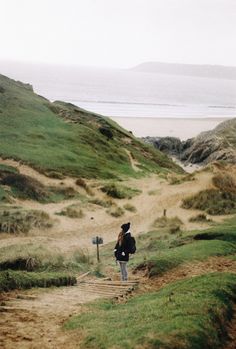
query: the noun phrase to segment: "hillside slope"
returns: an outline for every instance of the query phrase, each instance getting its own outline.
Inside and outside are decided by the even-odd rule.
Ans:
[[[171,160],[164,155],[139,141],[130,133],[120,127],[109,119],[93,113],[88,112],[71,104],[60,102],[52,102],[34,93],[31,86],[0,75],[0,155],[4,158],[11,158],[28,164],[40,171],[50,176],[50,172],[57,172],[61,174],[91,178],[112,178],[124,175],[135,176],[136,173],[132,166],[129,155],[138,162],[140,171],[149,172],[161,172],[163,168],[176,171],[181,171]]]
[[[154,145],[154,147],[168,154],[175,155],[181,160],[190,163],[202,163],[207,164],[213,161],[222,160],[231,163],[236,163],[236,118],[234,118],[221,123],[213,130],[200,133],[197,137],[183,141],[174,137],[147,137],[142,139],[146,142]]]
[[[202,163],[200,162],[208,163],[217,160],[222,160],[234,163],[236,163],[236,118],[225,121],[219,124],[214,130],[202,133],[190,141],[189,142],[186,148],[180,156],[181,159],[193,163]]]
[[[138,72],[145,72],[162,74],[173,75],[188,76],[205,77],[212,78],[223,79],[236,80],[236,67],[231,66],[211,65],[182,64],[173,63],[153,62],[145,62],[138,65],[132,69]]]

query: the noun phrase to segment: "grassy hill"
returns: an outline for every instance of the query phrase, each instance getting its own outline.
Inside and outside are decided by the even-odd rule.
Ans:
[[[71,104],[60,102],[52,103],[46,99],[34,93],[31,86],[0,75],[0,155],[4,158],[12,158],[23,162],[50,176],[53,171],[61,174],[89,178],[116,178],[124,175],[133,176],[137,175],[131,163],[131,158],[136,161],[140,170],[139,175],[143,172],[181,171],[171,160],[161,153],[140,142],[129,132],[123,129],[109,119],[93,113],[88,112]]]
[[[141,279],[144,285],[142,291],[123,302],[100,301],[91,304],[89,308],[69,320],[65,325],[65,329],[77,331],[80,336],[82,348],[111,348],[192,349],[223,348],[227,339],[228,323],[232,320],[235,298],[235,287],[236,283],[235,264],[236,242],[236,216],[202,232],[196,231],[175,234],[167,233],[161,229],[142,234],[137,239],[137,252],[128,265],[137,273],[147,271],[145,279]],[[102,257],[105,261],[104,265],[109,264],[111,246],[106,246],[102,252]]]

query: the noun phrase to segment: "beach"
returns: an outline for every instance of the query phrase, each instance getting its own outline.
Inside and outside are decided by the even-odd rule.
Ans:
[[[135,136],[140,137],[152,136],[153,137],[164,137],[166,136],[177,137],[183,140],[197,136],[200,132],[211,130],[215,127],[220,123],[230,118],[225,117],[197,118],[170,118],[136,117],[112,117],[110,118],[119,124],[119,125],[132,132]]]

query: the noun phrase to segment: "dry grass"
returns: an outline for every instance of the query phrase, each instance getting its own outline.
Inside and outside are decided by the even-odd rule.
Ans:
[[[137,212],[137,211],[136,207],[128,203],[123,206],[125,210],[132,212]]]
[[[85,190],[87,194],[93,196],[94,194],[94,193],[91,188],[90,188],[86,182],[83,178],[78,178],[75,183],[80,187],[81,187]]]
[[[212,181],[215,187],[224,192],[235,193],[236,195],[236,182],[235,178],[231,175],[225,172],[224,173],[220,173],[216,175],[212,178]]]
[[[224,192],[217,189],[208,189],[199,192],[195,195],[185,198],[182,202],[182,207],[188,209],[197,209],[205,211],[209,214],[214,215],[230,214],[236,212],[236,194],[229,192]]]
[[[116,204],[111,200],[104,200],[97,198],[93,198],[95,199],[91,199],[90,198],[89,203],[97,205],[103,207],[108,208],[113,206],[114,205]]]
[[[70,254],[64,255],[57,249],[52,250],[44,246],[33,243],[29,243],[27,244],[17,245],[13,245],[0,248],[0,270],[6,270],[10,269],[15,270],[40,271],[63,271],[67,270],[74,271],[79,271],[88,270],[93,263],[92,258],[89,253],[87,249],[77,249]]]
[[[80,208],[75,205],[70,205],[61,211],[57,213],[57,215],[61,215],[66,216],[70,218],[83,218],[85,215],[82,209]]]
[[[153,227],[154,225],[154,228],[162,230],[167,233],[174,234],[180,231],[183,224],[179,217],[171,217],[161,216],[163,217],[158,217],[154,222]]]
[[[49,216],[46,212],[37,210],[31,210],[13,209],[5,208],[0,210],[0,232],[5,233],[28,233],[31,229],[36,228],[48,228],[52,227],[53,223]]]
[[[186,182],[195,180],[195,178],[194,174],[190,173],[191,174],[184,175],[168,174],[168,177],[167,177],[169,184],[173,185],[180,184]]]
[[[107,213],[116,218],[121,217],[123,214],[124,216],[125,211],[120,207],[114,207],[116,208],[112,208],[106,211]]]

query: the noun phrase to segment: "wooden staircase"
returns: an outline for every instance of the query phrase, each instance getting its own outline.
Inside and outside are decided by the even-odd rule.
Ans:
[[[82,291],[95,294],[99,294],[101,296],[99,297],[110,298],[115,298],[113,299],[123,298],[126,296],[130,295],[138,286],[139,282],[135,280],[133,281],[124,281],[100,280],[82,280],[77,282],[77,288]]]

